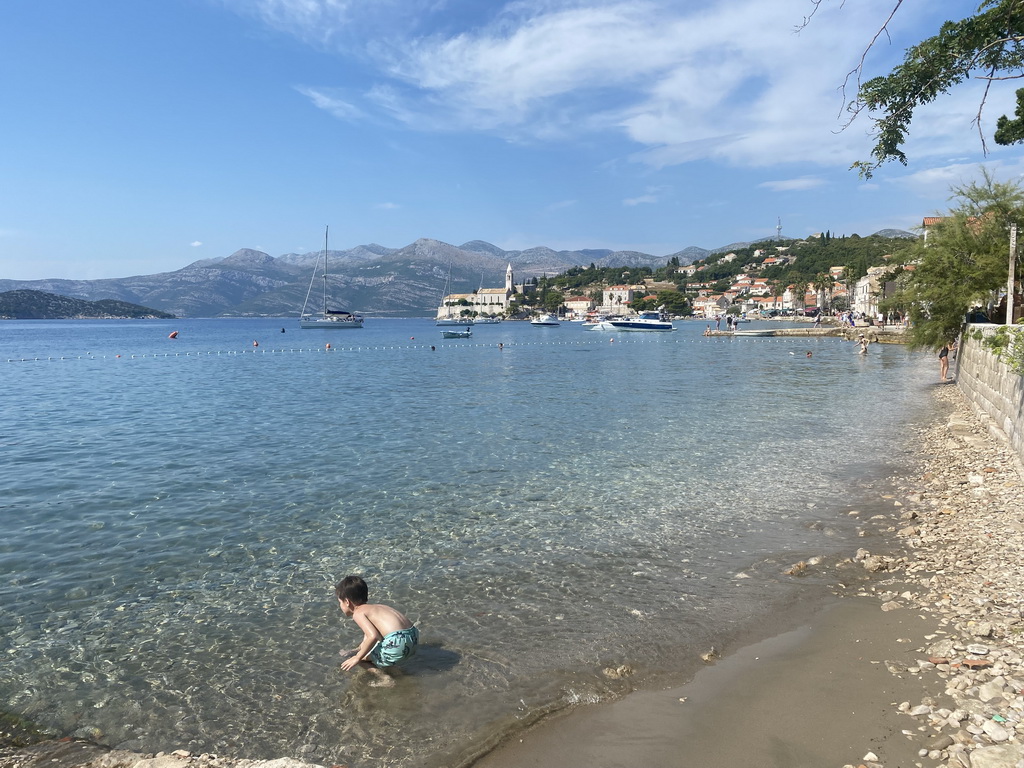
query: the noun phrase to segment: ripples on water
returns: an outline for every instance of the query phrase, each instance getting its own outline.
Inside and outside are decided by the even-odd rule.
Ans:
[[[485,736],[547,706],[608,697],[628,684],[603,678],[601,667],[629,663],[648,679],[758,616],[796,587],[778,576],[777,564],[852,546],[846,513],[887,469],[900,425],[928,415],[921,393],[934,371],[902,347],[875,345],[865,360],[841,340],[702,339],[703,325],[682,323],[674,334],[605,336],[570,326],[542,329],[511,322],[477,329],[473,341],[444,341],[427,321],[370,320],[362,331],[335,332],[325,353],[326,332],[280,332],[281,321],[10,323],[0,327],[0,354],[9,418],[0,446],[5,536],[0,543],[0,691],[9,708],[59,730],[142,751],[181,748],[251,757],[297,756],[330,765],[444,763]],[[359,631],[336,610],[331,584],[350,571],[365,574],[374,598],[403,608],[424,632],[422,650],[389,691],[338,671],[338,649],[358,645]]]

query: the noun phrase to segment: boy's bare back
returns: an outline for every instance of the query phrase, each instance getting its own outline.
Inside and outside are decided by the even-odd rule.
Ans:
[[[400,612],[390,606],[382,604],[364,604],[355,607],[353,611],[353,618],[364,617],[374,626],[381,636],[385,636],[393,632],[409,628],[414,625]]]

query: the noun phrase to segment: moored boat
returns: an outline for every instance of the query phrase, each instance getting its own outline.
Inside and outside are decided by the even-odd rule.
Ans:
[[[559,326],[560,322],[557,315],[550,313],[544,313],[531,319],[530,324],[536,326]]]
[[[325,245],[323,253],[323,271],[322,275],[323,283],[322,311],[318,313],[307,311],[313,286],[320,261],[318,256],[300,318],[300,329],[329,329],[362,328],[363,324],[363,318],[360,314],[342,310],[328,310],[328,226],[325,230]]]
[[[469,327],[462,331],[451,331],[447,330],[441,331],[442,337],[446,339],[471,338],[472,336],[472,331]]]
[[[610,331],[674,331],[674,326],[670,321],[662,320],[659,311],[645,311],[636,316],[630,317],[605,319],[592,326],[589,330]]]

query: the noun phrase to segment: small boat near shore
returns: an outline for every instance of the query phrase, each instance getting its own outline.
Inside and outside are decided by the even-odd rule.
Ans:
[[[775,335],[775,329],[759,329],[756,330],[733,331],[732,335],[741,337],[745,336],[752,337],[769,337]]]
[[[442,337],[446,339],[457,339],[472,338],[472,329],[467,327],[464,331],[445,330],[441,331]]]

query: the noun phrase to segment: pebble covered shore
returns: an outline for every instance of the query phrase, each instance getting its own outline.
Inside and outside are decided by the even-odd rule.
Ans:
[[[1021,463],[1003,439],[991,435],[987,425],[973,414],[959,388],[937,387],[935,396],[950,406],[949,420],[922,427],[917,438],[923,458],[922,474],[902,480],[893,502],[898,523],[893,531],[904,546],[900,557],[885,557],[859,551],[854,559],[883,576],[870,588],[881,600],[881,611],[915,611],[933,631],[906,640],[913,644],[912,654],[894,649],[894,657],[912,660],[885,662],[892,675],[919,676],[930,694],[921,701],[900,702],[898,710],[907,717],[903,734],[918,745],[919,767],[944,766],[951,768],[1024,768],[1024,492]],[[867,768],[885,768],[874,754],[867,751],[861,765]]]
[[[920,470],[897,481],[892,514],[864,523],[889,528],[891,549],[881,553],[863,549],[851,556],[857,566],[875,574],[856,591],[876,598],[882,611],[902,611],[922,618],[920,636],[903,638],[883,663],[897,677],[917,676],[930,694],[919,701],[899,702],[898,711],[903,735],[916,746],[920,768],[1024,768],[1024,473],[1016,454],[972,414],[962,393],[954,386],[935,387],[932,394],[946,404],[951,416],[920,428],[909,437],[920,447]],[[147,755],[109,749],[77,740],[46,741],[24,749],[0,748],[0,768],[258,768],[309,768],[309,764],[291,759],[257,761],[175,752]],[[867,748],[862,761],[842,768],[890,768]]]

